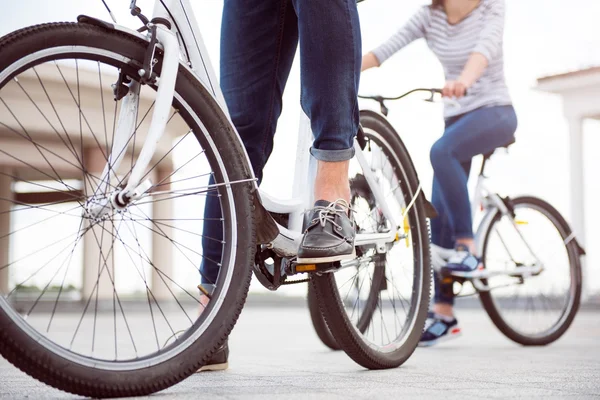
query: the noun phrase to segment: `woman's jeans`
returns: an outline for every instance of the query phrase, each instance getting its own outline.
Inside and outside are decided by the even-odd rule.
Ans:
[[[444,135],[432,146],[430,156],[434,174],[432,197],[432,202],[439,216],[431,220],[432,243],[444,248],[454,248],[456,239],[473,238],[471,207],[467,185],[472,158],[477,155],[487,153],[512,141],[517,127],[517,119],[514,109],[511,105],[483,107],[461,115],[446,119]],[[435,303],[453,304],[453,299],[451,284],[441,284],[437,274],[434,274],[435,288]]]
[[[245,146],[256,177],[261,181],[264,167],[272,151],[277,122],[282,110],[282,96],[298,45],[300,49],[301,83],[301,106],[310,119],[314,140],[311,153],[316,159],[324,161],[346,161],[354,156],[353,143],[359,124],[359,112],[357,100],[362,50],[356,0],[225,0],[222,21],[220,71],[220,83],[233,122]],[[216,192],[207,194],[203,238],[203,260],[200,270],[203,284],[216,283],[221,258],[223,234],[219,199]]]

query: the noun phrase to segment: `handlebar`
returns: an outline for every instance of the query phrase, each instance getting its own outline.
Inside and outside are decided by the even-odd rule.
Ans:
[[[417,92],[426,92],[430,93],[429,99],[428,97],[425,101],[434,102],[434,94],[442,94],[442,90],[435,88],[418,88],[409,91],[396,97],[387,97],[378,95],[372,96],[368,96],[358,95],[359,98],[364,99],[368,99],[377,101],[380,104],[381,112],[384,116],[388,116],[389,110],[385,105],[385,101],[392,101],[401,99],[410,95]]]
[[[417,92],[430,92],[430,97],[424,101],[433,102],[435,94],[442,94],[442,90],[435,88],[418,88],[409,91],[396,97],[386,97],[378,95],[374,96],[368,96],[358,95],[359,98],[365,99],[369,99],[377,101],[381,103],[384,101],[388,100],[392,101],[401,99],[410,95]]]
[[[442,94],[442,89],[434,88],[418,88],[409,91],[403,94],[396,97],[386,97],[378,95],[372,96],[368,96],[358,95],[358,97],[364,99],[368,99],[377,101],[380,105],[381,109],[381,113],[385,116],[387,116],[389,111],[385,104],[385,101],[391,101],[398,100],[417,92],[427,92],[431,95],[423,101],[431,102],[435,102],[434,95],[437,94]],[[446,99],[448,105],[452,105],[456,107],[460,108],[460,104],[456,101],[452,99]],[[465,96],[467,93],[465,90]]]

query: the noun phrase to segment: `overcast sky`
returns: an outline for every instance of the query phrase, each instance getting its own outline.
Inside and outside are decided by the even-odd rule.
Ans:
[[[569,210],[568,131],[559,97],[535,91],[536,79],[541,76],[578,69],[600,64],[600,0],[506,0],[507,10],[505,37],[506,76],[519,120],[516,143],[508,154],[496,158],[490,170],[493,187],[509,195],[528,193],[547,199],[568,217]],[[364,73],[359,90],[363,93],[394,95],[415,87],[443,85],[442,68],[421,40],[411,45],[388,61],[382,68]],[[434,105],[417,100],[407,100],[390,105],[390,119],[406,143],[416,164],[426,192],[430,193],[432,173],[429,161],[429,147],[442,133],[443,125],[441,105]],[[0,15],[0,36],[27,25],[49,21],[74,21],[77,15],[83,13],[109,20],[100,0],[27,0],[13,1],[3,0],[3,11]],[[293,147],[296,139],[299,110],[299,72],[296,62],[285,94],[284,111],[276,138],[275,151],[266,169],[263,187],[280,198],[291,194],[293,169],[284,150]],[[391,34],[423,4],[426,0],[369,0],[359,5],[364,53],[377,45]],[[588,265],[600,263],[600,250],[591,245],[600,240],[596,226],[600,219],[592,207],[600,196],[600,181],[597,177],[600,165],[596,152],[600,149],[600,122],[589,121],[584,125],[586,184],[586,193]],[[221,0],[193,0],[195,12],[215,67],[218,63]],[[127,0],[107,0],[120,23],[136,28],[140,23],[128,14]],[[600,268],[590,268],[593,272],[588,278],[589,286],[600,290]],[[137,1],[147,15],[151,14],[153,1]],[[373,107],[367,101],[362,107]]]

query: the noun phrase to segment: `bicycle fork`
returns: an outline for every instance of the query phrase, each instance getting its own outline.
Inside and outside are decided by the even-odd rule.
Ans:
[[[113,210],[124,210],[129,203],[139,198],[151,188],[149,180],[140,183],[155,152],[158,143],[164,133],[168,120],[174,94],[179,61],[179,45],[176,35],[169,29],[157,24],[149,25],[152,35],[146,57],[150,58],[138,72],[143,82],[153,76],[152,68],[157,62],[155,55],[159,42],[164,52],[161,74],[158,83],[158,88],[149,130],[141,151],[129,175],[126,186],[112,187],[110,181],[116,179],[116,173],[127,151],[128,145],[136,131],[136,125],[139,103],[139,97],[141,84],[134,79],[127,85],[127,93],[121,104],[119,117],[111,150],[99,181],[86,203],[85,212],[88,217],[97,220],[105,218],[111,214]]]

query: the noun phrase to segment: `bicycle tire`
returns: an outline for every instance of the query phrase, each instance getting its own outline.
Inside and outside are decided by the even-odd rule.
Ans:
[[[360,331],[350,320],[340,297],[334,273],[311,276],[311,281],[323,316],[332,335],[340,347],[358,364],[368,369],[385,369],[399,367],[412,355],[418,344],[425,323],[430,297],[430,284],[431,274],[428,224],[426,218],[423,196],[419,193],[408,215],[408,219],[414,242],[414,265],[415,277],[413,281],[413,293],[416,297],[416,301],[412,302],[410,308],[412,315],[410,324],[406,328],[404,337],[391,349],[389,345],[379,349],[366,342]],[[393,160],[392,169],[403,174],[400,180],[407,205],[417,192],[419,185],[417,174],[409,154],[395,130],[384,117],[371,111],[362,110],[360,114],[361,125],[373,135],[389,159]]]
[[[314,289],[312,285],[308,285],[307,301],[310,315],[313,326],[317,335],[324,345],[332,350],[336,351],[341,349],[329,329],[322,315]],[[382,285],[385,281],[385,267],[382,266],[375,269],[373,276],[373,283],[363,310],[356,325],[358,330],[363,334],[368,327],[377,307],[377,301],[378,293]]]
[[[550,332],[538,335],[528,335],[516,329],[506,321],[493,296],[494,291],[480,292],[479,297],[484,308],[495,326],[507,337],[513,341],[525,346],[541,346],[549,344],[560,338],[567,330],[573,321],[580,305],[582,282],[582,276],[579,247],[574,239],[565,244],[569,260],[569,270],[572,278],[570,296],[570,300],[557,325],[553,326]],[[525,196],[510,199],[511,208],[529,206],[542,213],[555,227],[564,241],[572,234],[571,228],[559,212],[551,205],[545,201],[535,197]],[[485,263],[490,236],[495,223],[501,219],[502,215],[500,211],[496,211],[484,235],[484,241],[482,259]]]
[[[313,326],[317,335],[323,344],[330,349],[336,351],[340,350],[340,348],[328,327],[322,314],[318,302],[317,296],[314,292],[313,286],[308,284],[307,299],[309,313]]]
[[[40,344],[20,328],[4,308],[0,306],[0,354],[23,372],[55,388],[76,394],[96,398],[123,397],[146,395],[169,387],[181,381],[196,371],[209,360],[214,352],[223,344],[236,322],[245,302],[251,279],[250,266],[254,259],[255,241],[254,207],[251,201],[253,186],[249,181],[242,184],[232,185],[233,201],[233,206],[237,220],[237,233],[235,258],[232,264],[233,271],[229,286],[225,288],[224,300],[217,310],[213,321],[194,342],[173,357],[142,368],[121,371],[93,368],[63,357]],[[29,27],[14,32],[0,39],[0,73],[25,57],[40,51],[57,48],[86,48],[91,52],[77,55],[95,61],[109,53],[119,55],[139,62],[143,61],[148,41],[114,30],[83,23],[52,23]],[[242,157],[241,146],[233,128],[213,97],[186,68],[180,65],[176,86],[176,91],[202,123],[209,133],[217,151],[227,160],[223,167],[231,181],[251,179],[248,165]],[[200,142],[200,127],[190,118],[196,137]],[[154,70],[160,76],[162,55],[157,55],[159,61]]]

